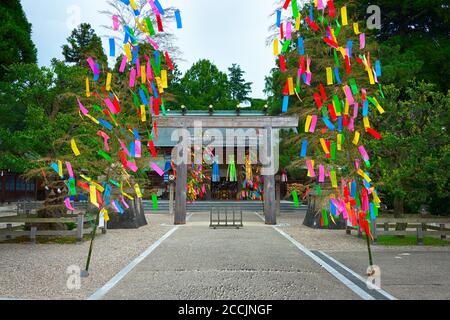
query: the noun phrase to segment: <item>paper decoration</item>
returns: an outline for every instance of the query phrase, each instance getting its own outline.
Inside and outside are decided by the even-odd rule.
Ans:
[[[157,211],[158,209],[158,200],[157,195],[153,194],[152,197],[152,203],[153,211]]]
[[[294,190],[292,193],[293,200],[294,202],[294,206],[295,208],[299,208],[300,207],[298,194],[297,191]]]
[[[181,18],[181,14],[179,10],[175,10],[175,16],[177,24],[177,28],[180,29],[183,27],[182,21]]]
[[[341,9],[341,18],[342,24],[343,26],[347,26],[348,25],[347,8],[348,7],[344,6]]]
[[[75,139],[71,139],[71,148],[76,157],[80,156],[81,154],[77,146]]]

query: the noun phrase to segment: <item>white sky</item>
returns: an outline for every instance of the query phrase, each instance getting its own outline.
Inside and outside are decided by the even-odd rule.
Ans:
[[[173,29],[178,39],[178,45],[183,53],[184,62],[179,62],[180,68],[184,73],[193,63],[202,58],[210,59],[223,71],[228,73],[227,68],[234,63],[238,63],[246,73],[245,77],[247,81],[253,82],[253,98],[263,98],[264,78],[269,72],[275,63],[271,48],[265,46],[265,41],[268,34],[268,28],[273,22],[269,16],[274,9],[274,4],[272,0],[160,0],[163,7],[177,6],[181,11],[184,29]],[[111,19],[97,12],[107,7],[106,0],[21,0],[28,19],[33,25],[33,38],[38,50],[39,65],[48,65],[53,57],[62,59],[61,46],[66,43],[66,39],[74,27],[79,22],[86,22],[91,24],[101,37],[111,33],[99,26],[112,24]],[[107,40],[104,38],[104,53],[108,54]],[[78,9],[80,21],[73,21]]]

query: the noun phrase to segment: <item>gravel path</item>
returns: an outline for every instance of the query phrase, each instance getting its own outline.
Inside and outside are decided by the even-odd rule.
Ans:
[[[50,244],[37,245],[23,244],[0,244],[0,298],[33,299],[85,299],[102,286],[152,244],[170,230],[173,217],[166,215],[151,215],[146,217],[150,224],[137,230],[108,230],[108,235],[100,235],[96,238],[90,270],[90,277],[82,280],[81,290],[69,290],[66,283],[70,275],[66,273],[68,267],[74,265],[84,269],[89,246],[89,241],[79,245],[70,244],[66,245]]]
[[[319,250],[329,252],[347,252],[351,251],[360,252],[362,251],[367,252],[367,246],[365,238],[361,239],[356,236],[354,231],[351,236],[346,234],[345,230],[322,230],[309,228],[303,225],[303,221],[305,214],[291,213],[283,213],[277,217],[277,221],[281,226],[280,228],[306,247],[311,250]],[[372,246],[373,251],[397,251],[399,250],[421,252],[430,252],[434,251],[438,252],[443,251],[450,251],[450,246],[443,247],[439,246],[435,247],[431,246],[379,246]]]

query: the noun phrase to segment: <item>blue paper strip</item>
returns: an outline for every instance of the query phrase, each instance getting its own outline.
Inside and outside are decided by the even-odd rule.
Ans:
[[[299,53],[300,55],[304,55],[305,54],[304,49],[304,39],[300,37],[298,40],[298,47]]]
[[[110,56],[113,57],[115,56],[115,40],[114,38],[110,38],[109,40],[110,52]]]
[[[305,158],[307,154],[308,145],[308,141],[307,140],[303,140],[302,145],[301,154],[301,158]]]
[[[290,96],[284,96],[283,101],[282,112],[285,113],[288,111],[289,97]]]
[[[323,121],[328,128],[332,131],[336,130],[335,129],[335,126],[334,125],[327,117],[323,117]]]
[[[177,10],[175,11],[175,15],[177,26],[178,30],[179,29],[183,28],[182,20],[181,18],[181,14],[179,10]]]

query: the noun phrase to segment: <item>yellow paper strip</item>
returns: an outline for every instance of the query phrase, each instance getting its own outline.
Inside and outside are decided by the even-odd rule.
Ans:
[[[111,219],[109,217],[108,210],[106,209],[102,209],[101,214],[103,214],[104,221],[107,222]]]
[[[134,198],[126,193],[122,191],[122,195],[130,200],[134,200]]]
[[[308,133],[309,132],[312,120],[312,116],[310,115],[308,115],[306,119],[305,129],[305,133]]]
[[[360,169],[359,168],[358,173],[366,182],[370,183],[372,181],[369,176],[368,176]]]
[[[332,71],[331,67],[327,67],[326,69],[327,81],[327,85],[333,85],[333,80]]]
[[[279,43],[278,39],[275,39],[273,43],[273,50],[274,56],[278,56],[279,54]]]
[[[360,137],[360,133],[357,131],[356,130],[355,135],[353,140],[353,144],[355,145],[358,145]]]
[[[90,98],[89,97],[91,96],[90,89],[89,79],[90,78],[86,77],[86,97]]]
[[[156,81],[159,93],[163,93],[164,91],[162,84],[161,78],[160,77],[156,77],[155,79]]]
[[[372,99],[376,102],[376,106],[380,114],[386,113],[385,112],[385,111],[379,103],[376,98],[374,98]]]
[[[367,117],[363,117],[364,127],[366,129],[371,127],[370,125],[369,118]]]
[[[58,160],[57,162],[58,166],[58,173],[61,178],[63,175],[62,161]]]
[[[288,78],[289,93],[290,95],[294,95],[295,94],[294,89],[293,78],[289,77],[291,78]]]
[[[143,196],[143,195],[140,188],[138,184],[137,184],[134,186],[136,194],[138,198],[142,198]]]
[[[322,138],[321,137],[320,142],[322,147],[324,152],[326,153],[324,154],[330,154],[330,151],[329,151],[324,139]]]
[[[99,184],[95,182],[91,181],[91,183],[90,181],[91,185],[95,186],[98,191],[99,189],[99,192],[103,193],[105,189]]]
[[[299,14],[300,15],[296,18],[295,27],[296,31],[299,31],[300,30],[301,20],[301,15]]]
[[[76,157],[80,156],[81,154],[77,146],[75,139],[71,139],[71,147],[73,152]]]
[[[337,137],[337,149],[338,151],[342,151],[342,134],[338,134]]]
[[[338,186],[337,181],[336,172],[335,170],[331,170],[330,173],[330,177],[332,185],[333,188],[337,188]]]
[[[168,87],[168,83],[167,70],[161,70],[161,77],[162,85],[163,89],[167,89]]]
[[[347,98],[345,101],[344,115],[349,115],[349,104]]]
[[[96,124],[99,124],[99,121],[95,118],[89,114],[84,115],[89,118],[91,120]]]
[[[107,74],[106,86],[106,90],[109,91],[111,90],[111,88],[112,74],[110,73]]]
[[[145,105],[141,105],[140,107],[141,119],[142,122],[146,122],[147,121],[146,116],[146,112]]]
[[[142,84],[146,84],[147,80],[146,70],[146,66],[144,65],[142,65],[141,68],[141,82]]]
[[[369,80],[371,85],[374,85],[375,83],[373,72],[370,68],[367,68],[367,71],[369,76]]]
[[[128,43],[124,45],[124,50],[127,57],[128,61],[132,61],[133,60],[131,51],[130,44]]]
[[[357,36],[358,35],[362,32],[359,31],[359,26],[358,22],[356,22],[353,24],[354,32]]]
[[[98,208],[99,206],[98,202],[97,201],[97,190],[95,186],[91,185],[90,188],[90,200],[92,204]]]
[[[347,8],[348,7],[344,6],[341,8],[341,12],[342,24],[343,26],[347,26],[348,25]]]

